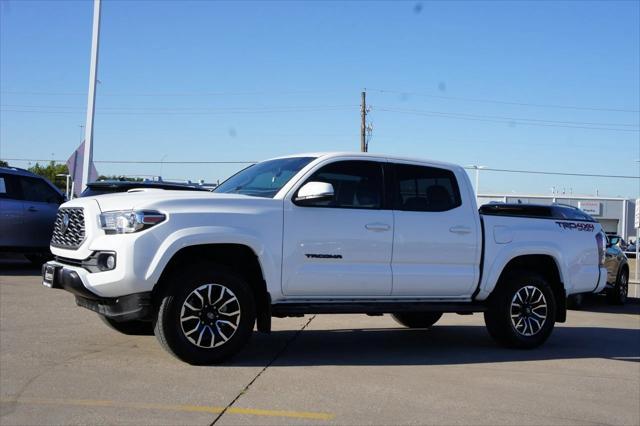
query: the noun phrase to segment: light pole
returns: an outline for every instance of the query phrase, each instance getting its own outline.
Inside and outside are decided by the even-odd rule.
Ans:
[[[93,158],[93,136],[94,120],[95,98],[98,62],[100,22],[101,0],[93,0],[93,22],[89,84],[85,133],[85,140],[82,175],[82,184],[80,191],[84,190],[90,178]]]
[[[467,168],[474,169],[475,169],[475,183],[476,197],[478,197],[479,193],[479,171],[486,168],[486,166],[478,165],[468,165]]]
[[[70,188],[69,186],[71,174],[56,174],[57,177],[65,177],[66,179],[66,190],[65,194],[68,201],[70,198],[70,194],[69,192]]]
[[[159,180],[162,181],[162,177],[163,163],[164,160],[167,156],[167,154],[166,154],[161,158],[160,163],[160,173]]]

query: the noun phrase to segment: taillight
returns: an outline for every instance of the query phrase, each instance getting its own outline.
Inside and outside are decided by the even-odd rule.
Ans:
[[[606,239],[605,235],[601,232],[600,232],[595,235],[598,249],[599,266],[604,266],[606,250]]]

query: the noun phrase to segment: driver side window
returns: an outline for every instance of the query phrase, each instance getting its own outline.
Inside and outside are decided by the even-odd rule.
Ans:
[[[383,184],[382,163],[370,161],[339,161],[325,166],[314,173],[306,182],[323,182],[330,183],[334,190],[334,198],[327,200],[318,200],[305,203],[305,206],[337,208],[370,209],[381,209],[383,196]]]

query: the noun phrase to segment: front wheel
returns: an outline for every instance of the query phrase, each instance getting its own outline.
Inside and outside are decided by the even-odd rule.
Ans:
[[[607,296],[609,303],[616,305],[624,305],[627,299],[628,295],[628,272],[624,269],[619,275],[614,286],[607,292]]]
[[[395,321],[404,326],[410,328],[428,328],[432,326],[444,315],[440,312],[405,312],[403,313],[397,313],[391,314]]]
[[[553,292],[546,280],[541,275],[525,272],[515,272],[501,280],[495,294],[491,298],[488,309],[484,314],[485,321],[489,334],[499,343],[508,347],[529,349],[541,345],[550,335],[554,327],[556,314],[556,304]]]
[[[169,289],[161,300],[155,325],[155,335],[165,349],[183,361],[196,365],[221,363],[239,352],[248,340],[252,333],[256,317],[255,301],[249,284],[238,274],[226,270],[210,263],[200,263],[183,269],[185,273],[175,275],[168,284]]]

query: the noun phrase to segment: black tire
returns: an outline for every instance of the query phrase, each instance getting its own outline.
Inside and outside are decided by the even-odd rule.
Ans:
[[[443,313],[439,312],[405,312],[401,313],[396,313],[392,314],[393,319],[400,324],[406,327],[411,328],[428,328],[432,326],[442,317]]]
[[[488,310],[484,313],[485,323],[489,333],[498,343],[507,347],[526,349],[534,348],[545,342],[552,332],[555,323],[556,313],[556,303],[554,294],[549,284],[543,276],[527,271],[515,271],[500,280],[496,289],[489,301]],[[540,293],[543,297],[539,298]]]
[[[628,279],[629,275],[627,270],[625,269],[619,273],[615,284],[612,288],[607,291],[607,298],[609,303],[615,305],[623,305],[626,303],[628,295]]]
[[[584,304],[584,301],[585,295],[581,293],[577,294],[575,294],[568,297],[567,300],[567,305],[568,309],[575,310],[581,310]]]
[[[148,321],[135,320],[119,322],[101,315],[98,315],[101,319],[108,327],[121,333],[127,335],[141,335],[150,336],[154,334],[154,330],[152,322]]]
[[[165,283],[166,291],[160,302],[154,329],[155,335],[164,348],[179,359],[194,365],[203,365],[220,363],[230,358],[240,351],[251,336],[256,318],[255,300],[251,288],[241,275],[211,263],[199,262],[182,269]],[[239,311],[237,315],[232,315],[235,311]]]

